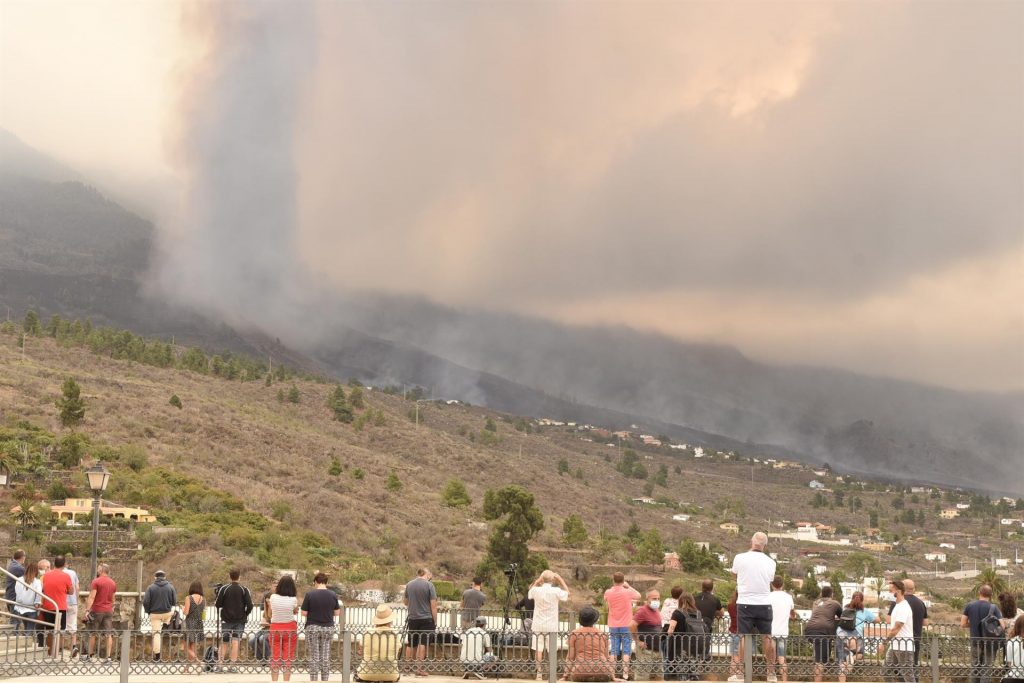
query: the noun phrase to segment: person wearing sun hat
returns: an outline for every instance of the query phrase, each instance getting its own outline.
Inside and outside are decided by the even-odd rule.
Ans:
[[[399,679],[398,657],[399,647],[399,639],[392,629],[394,616],[391,607],[387,605],[377,605],[373,619],[373,629],[363,634],[358,646],[362,659],[356,673],[356,680],[393,683]]]

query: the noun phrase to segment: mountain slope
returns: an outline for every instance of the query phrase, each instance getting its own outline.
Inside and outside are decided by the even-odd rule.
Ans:
[[[481,372],[515,378],[516,382],[553,396],[570,397],[573,401],[729,436],[743,442],[776,444],[851,471],[876,472],[917,480],[942,482],[1014,493],[1024,490],[1024,402],[1021,396],[962,392],[823,368],[769,366],[751,361],[729,347],[682,344],[678,341],[625,328],[574,327],[518,316],[450,310],[418,300],[362,297],[357,305],[351,301],[337,317],[369,334],[416,347]]]
[[[572,327],[527,317],[475,311],[457,311],[416,299],[360,293],[330,292],[312,295],[298,317],[316,321],[323,332],[310,340],[308,330],[281,330],[285,346],[259,332],[238,330],[141,293],[152,243],[153,227],[82,184],[49,182],[10,174],[0,174],[0,300],[19,312],[32,305],[45,313],[93,317],[155,335],[207,346],[289,357],[291,363],[347,376],[422,384],[442,395],[517,413],[605,423],[618,427],[634,423],[690,441],[726,436],[716,443],[773,444],[795,456],[825,462],[844,469],[1014,493],[1024,490],[1024,396],[960,392],[821,368],[779,367],[753,362],[731,347],[688,344],[624,328]]]

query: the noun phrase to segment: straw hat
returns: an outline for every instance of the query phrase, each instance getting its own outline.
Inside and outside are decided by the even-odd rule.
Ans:
[[[379,625],[390,624],[393,619],[391,608],[387,605],[378,605],[373,619],[373,623],[375,626]]]

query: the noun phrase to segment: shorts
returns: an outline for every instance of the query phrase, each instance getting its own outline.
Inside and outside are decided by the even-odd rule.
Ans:
[[[432,635],[436,629],[435,621],[431,618],[423,619],[411,619],[407,620],[406,628],[408,633],[408,645],[412,647],[425,646],[429,644]]]
[[[814,657],[815,664],[826,664],[830,661],[833,648],[833,643],[834,635],[830,634],[812,633],[805,633],[806,639],[810,641],[813,647]]]
[[[109,631],[113,630],[113,613],[111,612],[100,613],[94,612],[90,612],[91,620],[86,629],[91,632],[105,631]]]
[[[531,647],[534,652],[544,653],[547,648],[549,637],[549,632],[533,632],[531,635]]]
[[[632,639],[629,627],[609,627],[608,629],[610,640],[610,652],[612,656],[631,656]]]
[[[66,629],[67,619],[67,612],[62,610],[56,613],[50,612],[43,613],[42,620],[52,626],[56,625],[57,630],[63,631]]]
[[[241,640],[244,634],[246,622],[242,621],[238,622],[233,622],[223,621],[221,624],[221,640],[226,643],[232,640]]]
[[[863,650],[863,639],[856,630],[850,631],[839,629],[837,631],[836,651],[837,659],[840,663],[846,661],[848,653],[857,654]]]
[[[66,615],[66,632],[71,633],[76,633],[78,629],[78,604],[68,605]]]
[[[784,658],[786,656],[787,640],[787,636],[775,636],[775,647],[776,657],[780,658]]]
[[[737,604],[737,631],[740,635],[757,633],[770,636],[773,618],[771,605],[759,605]]]

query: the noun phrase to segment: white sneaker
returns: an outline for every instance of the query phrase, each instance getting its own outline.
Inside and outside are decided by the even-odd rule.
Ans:
[[[769,673],[767,677],[767,683],[777,683],[778,679],[777,680],[777,675],[773,673]]]
[[[736,675],[728,676],[727,683],[742,683],[744,680],[744,678]]]

